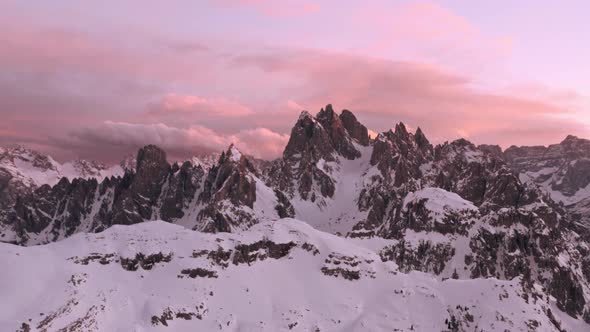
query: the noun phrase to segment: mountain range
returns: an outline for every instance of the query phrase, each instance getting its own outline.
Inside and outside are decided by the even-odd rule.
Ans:
[[[269,162],[246,156],[233,144],[220,154],[169,163],[164,150],[149,144],[114,167],[81,160],[62,164],[43,154],[21,147],[0,149],[0,262],[7,270],[0,281],[5,287],[0,313],[1,331],[135,331],[164,330],[279,331],[590,331],[590,141],[569,135],[559,145],[505,148],[491,145],[476,145],[464,139],[433,145],[419,127],[413,133],[402,123],[370,139],[367,128],[348,109],[337,114],[329,104],[315,115],[303,111],[295,123],[282,157]]]

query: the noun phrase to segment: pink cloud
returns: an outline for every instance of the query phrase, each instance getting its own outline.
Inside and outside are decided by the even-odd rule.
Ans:
[[[416,61],[426,61],[439,64],[451,65],[462,68],[481,70],[481,63],[490,64],[511,53],[514,42],[510,36],[502,35],[498,36],[485,33],[465,18],[443,7],[432,2],[408,2],[398,3],[392,6],[374,5],[364,6],[357,17],[357,23],[366,30],[371,32],[372,40],[367,50],[371,53],[381,53],[391,54],[400,59]]]
[[[301,111],[305,109],[305,108],[298,103],[290,99],[286,101],[286,104],[288,109],[295,111]]]
[[[270,159],[279,157],[288,140],[288,135],[279,134],[266,128],[259,128],[244,130],[228,135],[222,135],[206,127],[198,125],[193,125],[187,128],[177,128],[160,123],[146,124],[106,121],[99,126],[89,127],[72,131],[67,137],[54,138],[57,143],[76,149],[86,149],[90,148],[100,150],[116,149],[114,151],[132,151],[147,144],[155,144],[163,148],[174,157],[185,157],[212,151],[218,152],[226,149],[230,144],[234,144],[244,153],[260,158]]]
[[[164,115],[177,114],[181,116],[198,116],[213,117],[217,116],[224,117],[241,117],[253,114],[250,108],[239,103],[225,98],[207,98],[190,95],[181,95],[173,93],[169,93],[160,101],[152,105],[150,113],[154,115]]]
[[[276,17],[293,17],[311,14],[318,12],[320,8],[319,4],[312,2],[307,2],[299,0],[283,0],[279,1],[273,0],[212,0],[213,3],[225,6],[248,6],[252,7],[262,14],[267,16]]]
[[[273,159],[281,156],[286,145],[289,139],[289,135],[276,133],[269,129],[265,128],[254,128],[256,129],[244,130],[233,136],[238,147],[247,153],[257,157],[268,159]]]
[[[113,38],[113,32],[93,33],[34,22],[28,25],[10,18],[0,23],[0,42],[2,43],[0,55],[0,68],[20,68],[27,71],[49,75],[72,74],[82,74],[96,77],[145,79],[143,80],[174,82],[204,82],[211,74],[219,56],[211,54],[209,47],[195,41],[168,40],[146,32],[131,31],[125,34],[126,38]],[[190,59],[185,58],[188,53]]]

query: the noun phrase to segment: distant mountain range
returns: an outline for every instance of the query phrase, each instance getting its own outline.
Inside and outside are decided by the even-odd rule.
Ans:
[[[328,105],[314,116],[306,111],[297,119],[282,157],[269,162],[245,156],[233,145],[221,153],[170,164],[163,150],[151,144],[139,150],[136,158],[111,167],[83,160],[61,164],[48,156],[20,147],[0,150],[0,241],[0,264],[13,267],[5,281],[17,304],[0,314],[0,330],[81,330],[174,330],[271,331],[288,330],[311,331],[588,331],[590,327],[590,141],[569,135],[561,143],[545,147],[511,147],[503,151],[499,146],[475,145],[464,139],[433,145],[421,129],[411,132],[401,123],[371,140],[366,127],[347,109],[338,114]],[[52,288],[59,294],[38,302],[34,292]],[[20,295],[15,289],[25,281],[35,285]]]

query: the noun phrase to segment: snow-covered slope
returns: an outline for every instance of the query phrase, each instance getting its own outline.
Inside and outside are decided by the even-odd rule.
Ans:
[[[359,211],[358,204],[358,198],[366,180],[376,169],[370,165],[371,149],[354,143],[355,148],[360,152],[361,156],[351,161],[341,157],[329,162],[322,159],[317,162],[316,166],[327,174],[333,179],[335,188],[333,197],[323,198],[320,204],[302,199],[297,193],[291,201],[295,210],[295,215],[298,219],[305,220],[318,229],[332,233],[346,234],[352,231],[353,226],[366,217],[367,211]]]
[[[37,187],[47,184],[52,186],[58,183],[60,179],[64,177],[69,179],[80,178],[95,178],[100,181],[107,177],[116,176],[121,176],[124,172],[123,168],[119,165],[108,167],[98,162],[82,160],[78,160],[61,164],[53,159],[52,157],[20,146],[16,146],[18,147],[5,149],[4,153],[0,153],[0,168],[12,176],[13,180],[17,180],[27,187]]]
[[[205,155],[193,156],[189,161],[195,166],[201,166],[204,170],[208,170],[210,169],[217,164],[221,154],[219,153],[210,153],[212,154]]]
[[[77,234],[63,241],[37,247],[21,247],[0,243],[0,265],[6,267],[0,275],[2,298],[0,302],[0,331],[335,331],[558,331],[557,325],[568,331],[587,331],[587,325],[571,318],[557,309],[550,298],[534,295],[541,289],[525,290],[518,277],[508,282],[492,278],[468,280],[441,279],[422,272],[401,273],[394,262],[382,262],[377,250],[395,240],[371,239],[346,239],[318,231],[298,220],[284,219],[260,224],[241,234],[209,234],[194,232],[177,225],[156,221],[127,226],[115,226],[100,234]]]
[[[563,202],[566,206],[575,204],[590,198],[590,141],[569,135],[561,143],[548,146],[524,147],[511,147],[505,151],[506,158],[514,169],[520,173],[522,181],[536,184],[551,195],[552,199],[559,202]]]

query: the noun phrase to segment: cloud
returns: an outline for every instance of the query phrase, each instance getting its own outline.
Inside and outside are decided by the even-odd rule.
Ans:
[[[222,135],[204,126],[194,125],[187,128],[172,127],[162,123],[146,124],[106,121],[102,125],[74,130],[64,136],[53,138],[54,143],[63,148],[72,149],[81,152],[87,149],[93,149],[93,151],[109,151],[110,159],[115,151],[119,156],[132,152],[141,147],[148,144],[154,144],[163,148],[174,158],[183,158],[203,153],[224,151],[231,143],[237,146],[242,152],[260,158],[271,159],[279,157],[288,140],[288,136],[274,132],[266,128],[259,128],[243,130],[230,135]]]
[[[31,22],[26,24],[11,18],[1,17],[0,42],[2,43],[0,55],[0,68],[9,71],[34,72],[40,74],[57,76],[66,74],[113,80],[139,80],[159,82],[165,81],[169,84],[176,82],[204,82],[219,58],[218,54],[212,54],[208,46],[198,41],[173,38],[165,38],[143,31],[127,31],[122,38],[113,38],[114,33],[83,31],[74,28]]]
[[[304,107],[302,106],[298,103],[290,99],[288,101],[287,99],[286,105],[289,110],[300,111],[304,110]]]
[[[294,17],[316,13],[320,10],[319,4],[312,2],[308,2],[300,0],[283,0],[279,1],[275,0],[211,0],[212,3],[227,7],[248,6],[253,8],[258,12],[266,16],[283,18],[286,17]]]
[[[177,114],[183,116],[216,117],[241,117],[253,114],[250,108],[239,103],[225,98],[207,98],[190,95],[182,95],[170,93],[163,97],[161,101],[151,105],[149,113],[153,115],[161,116]]]
[[[390,6],[380,4],[365,6],[357,17],[357,24],[361,25],[366,29],[372,31],[373,43],[368,49],[373,52],[384,52],[394,54],[398,58],[416,61],[426,61],[439,64],[456,65],[463,67],[496,61],[498,57],[506,56],[512,52],[512,39],[508,36],[496,36],[485,33],[465,18],[443,7],[432,2],[423,1],[398,3]]]
[[[289,139],[289,135],[285,134],[280,134],[266,128],[254,128],[256,129],[245,130],[238,133],[235,136],[237,146],[245,152],[261,158],[269,159],[273,159],[282,155],[284,149]]]

